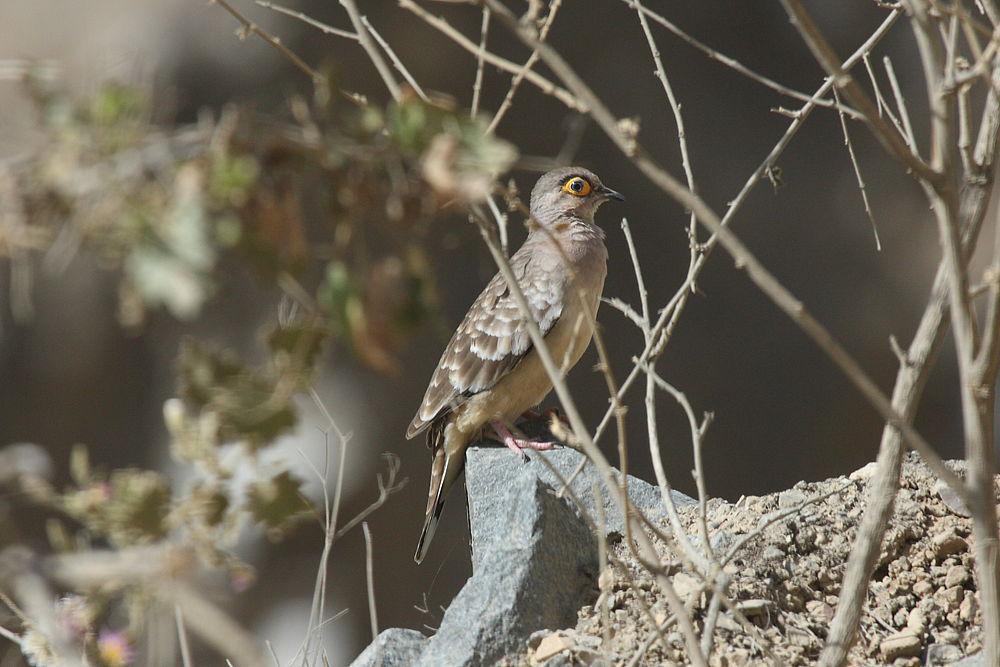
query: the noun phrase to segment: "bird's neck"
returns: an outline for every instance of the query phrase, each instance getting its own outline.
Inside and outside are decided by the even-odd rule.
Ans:
[[[585,217],[574,215],[563,215],[558,217],[554,221],[544,225],[537,225],[532,229],[531,234],[543,237],[551,235],[570,242],[588,242],[599,241],[603,242],[606,236],[603,230],[594,222],[593,217]]]

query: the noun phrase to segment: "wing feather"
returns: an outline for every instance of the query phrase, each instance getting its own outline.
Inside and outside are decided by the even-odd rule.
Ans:
[[[502,275],[497,273],[472,305],[445,349],[428,387],[422,403],[406,433],[407,438],[412,438],[423,430],[440,415],[459,406],[470,397],[493,386],[516,366],[532,347],[527,324]],[[562,312],[564,284],[564,274],[553,259],[533,255],[530,248],[523,246],[511,259],[511,265],[543,334],[550,333]]]

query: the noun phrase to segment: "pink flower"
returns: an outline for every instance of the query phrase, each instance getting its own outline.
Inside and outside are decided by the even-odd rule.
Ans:
[[[97,642],[99,656],[106,667],[124,667],[131,664],[135,656],[135,651],[124,631],[114,631],[106,628],[101,630]]]

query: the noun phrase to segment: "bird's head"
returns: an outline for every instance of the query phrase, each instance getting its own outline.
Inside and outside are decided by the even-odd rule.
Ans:
[[[593,222],[593,217],[600,205],[610,199],[624,201],[624,197],[619,193],[603,185],[597,175],[586,169],[579,167],[564,167],[547,172],[539,178],[531,193],[530,212],[533,218],[541,225],[549,225],[565,218],[577,218]]]

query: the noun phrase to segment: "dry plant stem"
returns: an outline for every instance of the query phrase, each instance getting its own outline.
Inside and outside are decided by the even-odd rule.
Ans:
[[[323,77],[296,54],[283,44],[280,39],[270,34],[248,19],[231,5],[227,0],[211,0],[221,6],[241,23],[242,34],[255,34],[275,49],[302,71],[309,76],[317,88],[325,85]]]
[[[604,511],[604,502],[599,483],[594,481],[592,485],[592,493],[595,501],[594,505],[597,514],[595,528],[595,535],[598,545],[598,582],[599,588],[606,572],[612,572],[608,559],[608,552],[606,536],[606,519]],[[601,616],[604,627],[604,640],[609,646],[611,639],[610,609],[607,590],[600,590]]]
[[[657,638],[662,637],[664,632],[674,623],[676,617],[670,616],[660,625],[654,625],[654,632],[649,634],[647,638],[635,653],[625,667],[635,667],[640,664],[643,658]]]
[[[701,553],[694,549],[687,537],[673,500],[672,489],[664,469],[658,434],[658,423],[655,398],[655,386],[651,361],[650,366],[645,367],[646,377],[645,408],[649,448],[654,471],[661,494],[661,500],[667,512],[676,540],[685,547],[687,557],[699,565],[699,570],[707,575],[708,565]],[[651,323],[647,292],[636,250],[627,220],[623,218],[622,229],[626,239],[635,273],[642,311],[640,325],[647,347],[652,344]]]
[[[856,178],[863,202],[864,208],[872,228],[876,245],[876,250],[881,252],[882,248],[879,236],[877,224],[872,213],[865,183],[854,150],[847,127],[846,121],[843,113],[838,111],[838,115],[844,139],[844,143],[849,155]],[[839,96],[835,87],[834,90],[834,97],[839,100]]]
[[[338,36],[358,42],[358,36],[354,33],[336,28],[332,27],[309,16],[302,12],[294,10],[262,0],[254,0],[257,5],[291,17],[303,22],[327,34]]]
[[[642,6],[638,0],[634,0],[640,24],[648,43],[656,68],[656,76],[660,81],[668,100],[674,118],[683,167],[688,187],[691,192],[697,192],[690,160],[686,138],[686,134],[681,109],[668,78],[657,46],[651,31]],[[693,269],[699,253],[695,251],[697,245],[697,220],[693,213],[690,217],[689,228],[689,242],[692,248],[689,272]]]
[[[854,106],[862,113],[876,137],[889,153],[898,159],[924,181],[936,185],[943,181],[942,173],[934,169],[912,152],[904,139],[878,115],[877,110],[861,87],[848,71],[841,67],[839,59],[799,0],[780,0],[791,20],[818,61],[833,79],[834,83]]]
[[[306,639],[303,646],[304,660],[308,661],[311,649],[325,610],[327,574],[330,552],[337,533],[336,529],[343,487],[343,478],[350,435],[341,431],[314,388],[310,387],[310,396],[327,421],[328,425],[326,437],[332,432],[336,434],[340,445],[340,455],[338,464],[337,477],[332,504],[329,497],[328,487],[323,478],[325,518],[324,527],[324,544],[318,567]]]
[[[373,569],[373,551],[371,533],[367,522],[363,522],[362,527],[364,536],[366,565],[366,579],[368,596],[369,614],[373,643],[377,638],[379,633],[375,599]]]
[[[871,84],[876,97],[876,101],[879,115],[883,114],[888,117],[890,121],[900,134],[904,134],[904,130],[901,122],[891,108],[883,94],[876,74],[870,60],[870,54],[866,54],[863,60]]]
[[[592,438],[574,402],[558,365],[554,360],[507,258],[502,252],[492,235],[492,231],[481,211],[473,218],[478,222],[483,238],[508,286],[528,326],[528,332],[535,350],[547,373],[574,432],[589,459],[594,462],[606,488],[618,488],[609,463]],[[707,664],[701,654],[698,639],[691,620],[667,577],[660,572],[657,579],[672,611],[678,616],[678,624],[684,637],[693,664],[703,667]],[[631,531],[646,562],[659,569],[655,550],[640,525],[637,530]],[[631,517],[630,506],[627,497],[619,497],[620,509],[626,521]],[[493,12],[497,12],[497,7],[492,5]],[[506,13],[506,8],[500,7]]]
[[[695,266],[689,271],[688,278],[667,305],[661,311],[653,330],[657,339],[653,345],[647,344],[638,359],[643,363],[656,358],[665,347],[693,291],[693,287],[717,242],[717,236],[712,236],[704,245]],[[738,194],[730,203],[726,214],[722,220],[722,225],[728,225],[740,210],[757,184],[763,179],[804,124],[815,107],[814,102],[809,102],[799,109],[783,135],[754,172],[750,175]],[[898,10],[891,13],[843,65],[845,69],[851,68],[883,38],[902,13]],[[621,393],[626,392],[641,371],[637,363],[622,384]],[[612,415],[610,408],[603,417],[595,432],[594,439],[599,439]],[[816,92],[812,99],[818,99],[827,93],[833,85],[832,80],[827,79]]]
[[[693,409],[685,394],[659,376],[652,368],[647,366],[643,369],[651,379],[662,389],[671,395],[681,407],[687,417],[692,440],[692,446],[696,468],[694,475],[699,496],[699,526],[705,552],[712,561],[716,562],[711,543],[707,522],[707,494],[704,483],[704,476],[701,461],[702,436],[710,421],[708,417],[700,426]]]
[[[537,49],[530,54],[528,59],[515,76],[501,105],[492,119],[486,131],[487,135],[493,133],[500,122],[512,105],[514,96],[521,83],[524,79],[527,71],[531,69],[538,60]],[[552,0],[544,23],[540,29],[538,37],[540,41],[545,41],[563,0]],[[488,8],[484,7],[484,11],[488,11]],[[482,48],[480,54],[480,60],[482,56]]]
[[[932,470],[965,500],[968,495],[967,490],[959,478],[946,466],[927,441],[895,411],[888,399],[855,360],[805,308],[756,258],[728,228],[723,226],[719,217],[708,205],[647,156],[641,147],[630,142],[619,130],[616,119],[602,102],[559,54],[546,44],[541,43],[497,0],[485,0],[527,46],[538,49],[542,59],[573,93],[588,106],[590,114],[623,153],[627,155],[646,177],[668,195],[696,214],[699,221],[718,237],[719,242],[735,260],[737,268],[744,269],[755,284],[812,339],[841,370],[884,419],[902,431],[908,443],[918,451]],[[923,171],[930,172],[929,168],[920,161]],[[905,143],[895,135],[904,148]]]
[[[913,152],[919,154],[913,129],[905,100],[903,96],[890,58],[885,56],[883,62],[894,96],[905,134],[907,142]]]
[[[388,56],[396,69],[424,102],[429,102],[428,97],[409,71],[403,64],[394,51],[370,23],[366,16],[361,16],[360,19],[365,28],[369,31],[371,35]]]
[[[345,9],[351,22],[360,44],[369,57],[393,98],[398,103],[401,99],[401,91],[399,85],[385,61],[368,31],[362,21],[354,0],[339,0],[340,5]]]
[[[706,619],[702,633],[702,651],[706,656],[710,658],[712,650],[714,633],[722,603],[723,591],[728,587],[728,582],[724,585],[720,584],[717,589],[713,593],[706,615]]]
[[[225,613],[186,583],[174,582],[169,593],[180,608],[192,632],[221,655],[231,659],[237,665],[251,667],[262,667],[264,663],[258,640],[239,625]]]
[[[685,42],[703,53],[711,59],[719,62],[752,80],[772,89],[779,93],[804,102],[813,101],[814,97],[787,87],[759,73],[752,70],[736,60],[717,51],[694,38],[661,15],[641,5],[638,0],[621,0],[634,9],[642,16],[647,16]],[[862,115],[855,109],[840,106],[838,102],[823,98],[814,101],[815,105],[831,108],[839,108],[854,119],[863,119]]]
[[[641,365],[646,375],[645,409],[650,452],[663,504],[666,510],[676,542],[682,547],[684,554],[691,562],[696,570],[706,576],[711,576],[713,556],[708,535],[707,526],[704,520],[700,522],[704,554],[693,547],[685,532],[673,498],[673,490],[663,467],[658,432],[658,424],[655,401],[656,375],[652,365]],[[622,227],[625,234],[636,274],[637,282],[643,305],[643,314],[638,322],[648,342],[650,329],[650,321],[645,287],[627,220],[623,219]],[[699,509],[703,520],[706,497],[703,474],[698,474],[696,478],[699,495]],[[694,453],[700,471],[700,454],[698,450],[699,442],[693,439]],[[699,431],[695,428],[693,435]]]
[[[15,644],[20,647],[22,643],[21,637],[12,631],[4,627],[0,626],[0,636]]]
[[[175,602],[174,609],[175,620],[183,667],[192,667],[193,663],[191,657],[187,634],[184,621],[183,612],[180,605]]]
[[[894,498],[898,489],[904,451],[898,431],[887,425],[883,431],[876,470],[869,488],[866,507],[842,582],[841,597],[820,662],[823,667],[838,667],[845,662],[860,620],[870,578],[878,557],[886,528],[892,515]],[[893,395],[893,405],[910,420],[914,415],[927,378],[947,329],[945,313],[948,303],[948,289],[946,283],[946,266],[942,263],[938,268],[931,294],[917,330],[897,374]],[[1000,98],[993,92],[988,95],[971,164],[975,170],[966,176],[966,186],[962,193],[960,211],[963,239],[963,254],[967,260],[979,234],[987,211],[992,185],[991,177],[1000,129]],[[1000,71],[993,74],[1000,79]]]
[[[984,663],[994,665],[1000,663],[1000,550],[994,492],[995,473],[993,404],[996,366],[982,360],[996,357],[996,351],[980,344],[960,238],[957,195],[947,179],[938,184],[929,183],[925,187],[937,221],[949,291],[949,312],[958,362],[970,501],[967,505],[972,515],[978,590],[983,619]],[[912,1],[906,3],[912,15],[911,22],[922,61],[931,115],[931,149],[930,166],[938,173],[953,175],[953,152],[951,122],[955,98],[944,91],[945,65],[941,46],[934,33],[934,22],[926,2]],[[990,341],[995,344],[997,337],[990,332]]]
[[[422,7],[411,0],[399,0],[400,7],[413,13],[429,25],[436,29],[450,39],[456,44],[477,57],[481,54],[485,62],[499,69],[515,75],[521,71],[522,65],[501,57],[484,48],[480,50],[480,45],[470,40],[441,17],[435,16]],[[526,70],[524,74],[526,80],[544,93],[554,97],[571,109],[583,112],[587,109],[568,91],[554,84],[543,76],[532,70]]]
[[[477,57],[477,67],[475,79],[473,87],[473,94],[470,109],[470,116],[474,117],[478,114],[480,97],[481,93],[484,68],[484,60],[490,20],[490,11],[488,7],[483,6],[482,11],[481,35]]]

